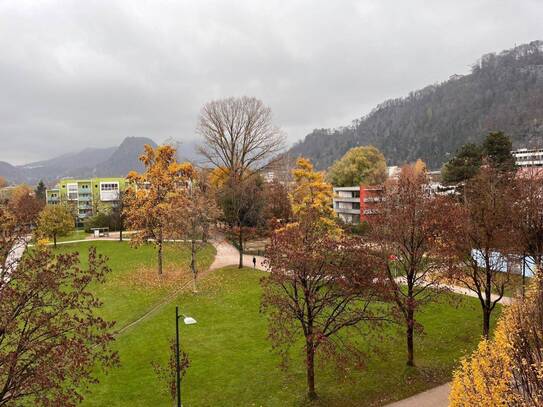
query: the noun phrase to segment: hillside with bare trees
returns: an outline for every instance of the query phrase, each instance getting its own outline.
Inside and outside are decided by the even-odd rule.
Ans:
[[[490,131],[501,130],[511,137],[514,147],[541,145],[543,140],[543,41],[535,41],[497,54],[493,53],[484,55],[472,66],[471,73],[464,75],[453,75],[446,81],[412,92],[406,97],[384,101],[366,116],[353,121],[349,126],[332,129],[316,129],[290,150],[292,156],[302,155],[311,159],[318,169],[325,169],[352,147],[371,144],[380,149],[387,159],[389,165],[412,161],[421,158],[432,168],[438,168],[462,145],[469,142],[479,142]]]

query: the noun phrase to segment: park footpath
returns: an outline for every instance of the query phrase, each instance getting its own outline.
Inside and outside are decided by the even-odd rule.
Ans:
[[[451,386],[451,383],[446,383],[402,400],[387,405],[386,407],[444,407],[448,406],[448,398]],[[210,242],[216,248],[216,256],[208,271],[212,271],[225,267],[238,265],[239,261],[239,251],[223,235],[215,235]],[[243,263],[245,267],[253,267],[259,270],[268,272],[269,270],[265,262],[265,258],[261,256],[243,255]],[[175,298],[177,292],[159,304],[139,319],[121,329],[118,333],[119,334],[148,318],[152,314]],[[462,287],[451,285],[440,285],[453,292],[472,297],[478,297],[475,293]],[[78,240],[66,242],[58,242],[57,244],[65,244],[89,241],[118,240],[118,238],[112,237],[106,238],[88,238],[84,240]],[[509,297],[504,297],[500,299],[500,303],[504,305],[510,305],[513,299]],[[402,284],[402,278],[398,278],[397,281]],[[493,294],[492,299],[493,301],[498,298]],[[257,263],[252,263],[254,258]]]
[[[5,269],[2,273],[4,281],[4,283],[8,283],[10,280],[10,275],[15,271],[30,240],[30,236],[26,236],[18,240],[14,245],[8,255],[4,265],[0,267],[0,271],[2,271],[2,267],[5,267]]]

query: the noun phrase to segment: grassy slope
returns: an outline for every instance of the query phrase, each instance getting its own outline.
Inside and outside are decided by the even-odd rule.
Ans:
[[[127,242],[107,241],[91,241],[57,246],[57,252],[68,252],[79,251],[83,266],[87,263],[87,250],[92,246],[97,247],[97,252],[108,257],[108,266],[113,270],[107,277],[106,283],[93,288],[96,294],[104,304],[100,314],[108,320],[117,321],[115,328],[119,329],[141,316],[150,308],[162,300],[173,289],[166,287],[146,287],[130,284],[132,274],[144,267],[151,269],[156,268],[156,252],[153,245],[145,245],[136,249],[130,247]],[[187,244],[166,244],[164,255],[164,265],[166,274],[171,267],[187,270],[190,263],[190,250]],[[198,253],[197,262],[202,269],[208,268],[214,258],[215,250],[212,245],[206,245]]]
[[[259,312],[260,294],[259,279],[266,274],[247,269],[226,268],[207,276],[204,280],[199,294],[183,294],[157,314],[121,335],[115,344],[120,354],[122,366],[101,379],[101,384],[92,388],[85,401],[84,406],[167,406],[171,405],[162,383],[157,378],[151,366],[151,360],[165,362],[168,356],[168,341],[174,334],[174,308],[177,303],[183,312],[197,319],[198,325],[181,326],[182,344],[190,356],[191,366],[183,383],[183,401],[188,406],[286,406],[306,405],[303,360],[298,352],[294,354],[294,359],[288,372],[278,369],[279,358],[272,352],[267,336],[266,320]],[[395,327],[387,326],[380,337],[374,337],[367,341],[368,366],[364,372],[351,374],[352,381],[342,383],[336,372],[326,368],[317,370],[317,390],[322,398],[315,406],[346,406],[377,405],[414,394],[422,390],[447,381],[458,357],[474,348],[481,331],[480,309],[475,299],[465,298],[457,309],[447,304],[430,305],[419,315],[427,334],[416,338],[416,370],[406,369],[403,331]],[[348,334],[359,335],[354,329]]]

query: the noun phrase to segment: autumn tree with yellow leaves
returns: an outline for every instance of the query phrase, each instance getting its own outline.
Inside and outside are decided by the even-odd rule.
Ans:
[[[64,236],[73,231],[75,227],[74,215],[66,205],[48,205],[40,212],[37,223],[37,232],[39,236],[53,239],[54,247],[57,248],[57,238],[60,236]]]
[[[543,406],[543,282],[540,276],[536,276],[525,298],[517,300],[504,311],[492,339],[483,339],[474,353],[469,357],[463,359],[459,368],[455,373],[449,398],[451,407],[470,406]]]
[[[292,206],[292,211],[295,219],[299,219],[309,212],[313,214],[317,213],[321,222],[332,229],[337,229],[338,227],[335,221],[336,217],[332,207],[333,197],[333,192],[332,185],[325,181],[325,177],[323,172],[315,171],[311,162],[307,158],[300,157],[297,161],[296,166],[292,171],[294,182],[294,187],[290,195]]]
[[[124,214],[126,226],[137,231],[131,238],[131,244],[137,247],[146,242],[151,242],[157,247],[158,274],[161,275],[163,271],[163,244],[165,237],[166,226],[171,223],[174,206],[179,205],[179,196],[183,194],[193,170],[192,164],[186,163],[178,163],[176,159],[176,152],[174,148],[168,145],[160,146],[155,149],[149,145],[145,145],[144,154],[140,156],[140,161],[145,165],[145,171],[140,174],[134,171],[130,172],[127,177],[130,185],[124,194]]]

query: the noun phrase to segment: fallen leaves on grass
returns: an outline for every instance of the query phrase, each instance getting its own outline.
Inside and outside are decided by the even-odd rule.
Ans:
[[[181,288],[191,281],[192,277],[189,270],[173,266],[164,268],[163,274],[159,275],[154,267],[140,267],[135,272],[131,273],[127,279],[122,282],[131,287],[137,288],[154,289],[177,289]]]

